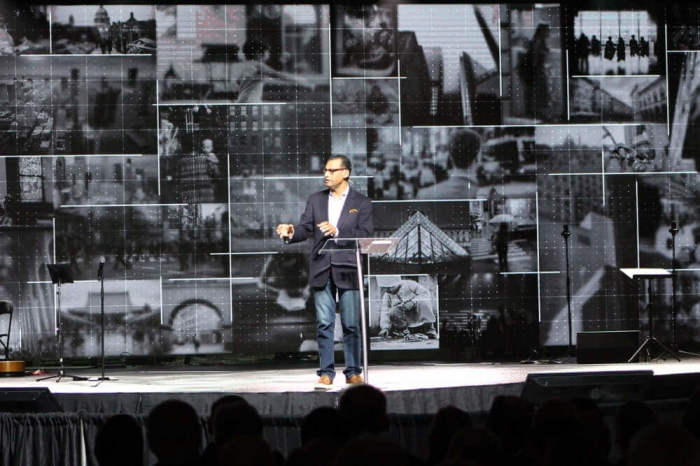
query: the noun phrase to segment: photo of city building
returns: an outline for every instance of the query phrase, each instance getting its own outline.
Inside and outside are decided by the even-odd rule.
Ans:
[[[156,49],[155,34],[156,26],[154,5],[95,5],[85,6],[78,10],[67,5],[51,7],[52,51],[57,54],[124,54],[155,55]]]

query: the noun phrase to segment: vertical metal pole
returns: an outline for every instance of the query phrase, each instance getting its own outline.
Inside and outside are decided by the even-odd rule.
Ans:
[[[672,348],[674,351],[678,351],[677,334],[677,323],[676,294],[677,279],[676,268],[675,241],[676,234],[678,233],[677,222],[671,222],[671,227],[669,230],[672,236],[672,317],[671,321],[672,323]]]
[[[652,291],[651,278],[647,278],[648,308],[648,316],[649,334],[649,338],[653,340],[653,327],[652,316],[653,308],[652,295]]]
[[[62,281],[58,280],[56,291],[57,295],[57,324],[59,360],[59,371],[58,375],[57,382],[63,377],[64,373],[63,350],[63,332],[61,316],[61,282]]]
[[[101,296],[100,294],[101,302],[101,329],[102,333],[101,338],[101,376],[100,380],[105,380],[105,339],[104,316],[104,276],[100,277],[101,287]]]
[[[356,254],[357,273],[358,279],[358,284],[360,299],[361,332],[362,348],[362,354],[364,378],[365,383],[369,383],[368,368],[367,350],[366,327],[366,323],[364,299],[364,289],[362,267],[360,253],[360,245],[358,240],[356,240],[355,250]]]
[[[568,225],[564,225],[563,230],[561,234],[564,239],[565,243],[566,269],[566,287],[567,309],[568,333],[568,355],[572,356],[572,325],[571,302],[571,282],[570,278],[569,255],[569,248],[568,241],[571,234],[569,230]]]

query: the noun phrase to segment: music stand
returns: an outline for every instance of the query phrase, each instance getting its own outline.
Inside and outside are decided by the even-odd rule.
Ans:
[[[330,238],[319,251],[319,253],[334,253],[354,251],[355,253],[358,281],[358,286],[360,294],[360,312],[363,368],[365,383],[369,383],[368,367],[367,356],[367,335],[364,299],[364,286],[361,262],[361,254],[371,255],[372,254],[384,254],[388,252],[399,242],[400,238]]]
[[[37,379],[37,381],[47,380],[53,378],[57,378],[56,383],[60,382],[61,378],[66,377],[70,377],[75,381],[87,380],[86,377],[72,375],[65,372],[63,357],[63,332],[61,314],[61,285],[74,282],[70,268],[70,263],[65,263],[46,264],[49,272],[52,283],[56,286],[57,313],[56,314],[56,331],[59,359],[59,363],[58,374]]]
[[[653,321],[652,317],[653,311],[653,297],[651,284],[651,280],[656,279],[667,279],[672,277],[671,273],[664,269],[656,268],[621,268],[620,270],[627,276],[632,279],[647,280],[647,287],[648,301],[647,306],[648,316],[649,334],[638,348],[628,360],[628,362],[633,362],[643,350],[654,345],[659,346],[663,351],[656,357],[660,357],[667,353],[679,361],[681,360],[677,353],[665,345],[655,337],[653,335]]]

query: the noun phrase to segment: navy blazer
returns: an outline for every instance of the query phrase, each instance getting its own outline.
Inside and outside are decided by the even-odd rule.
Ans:
[[[306,206],[298,224],[294,225],[294,234],[289,243],[304,241],[309,238],[313,240],[311,250],[309,270],[309,281],[311,286],[315,288],[324,287],[331,272],[336,286],[342,289],[357,289],[357,279],[356,260],[354,251],[330,253],[318,253],[330,236],[325,236],[317,226],[321,222],[328,221],[328,204],[329,188],[312,194],[308,199]],[[350,188],[339,218],[337,228],[339,232],[339,238],[360,238],[371,237],[373,232],[372,204],[368,198],[354,189]]]

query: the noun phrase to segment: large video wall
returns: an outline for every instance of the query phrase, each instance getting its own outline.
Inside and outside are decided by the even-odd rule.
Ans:
[[[0,7],[0,297],[15,304],[11,345],[16,353],[50,357],[56,354],[56,325],[62,322],[66,356],[97,356],[100,344],[100,289],[97,266],[104,257],[105,346],[108,356],[223,353],[263,355],[315,351],[315,320],[307,270],[309,244],[284,245],[274,233],[277,223],[296,223],[310,194],[323,188],[321,169],[330,154],[345,154],[352,160],[352,186],[372,199],[376,236],[399,238],[391,253],[371,256],[365,282],[372,351],[399,350],[424,351],[425,358],[527,356],[533,348],[568,344],[567,275],[570,279],[573,343],[580,331],[648,329],[645,288],[624,275],[619,268],[657,267],[678,269],[675,297],[672,279],[653,283],[655,332],[664,341],[671,341],[674,313],[679,346],[700,345],[700,263],[696,253],[700,230],[698,170],[700,159],[700,10],[696,7],[621,9],[551,4],[201,5],[33,5],[4,1]],[[433,332],[392,315],[397,286],[413,296],[404,311],[433,318]],[[45,264],[68,262],[75,282],[61,286],[60,303]],[[465,158],[461,140],[481,140],[477,156]],[[674,250],[669,229],[672,221],[678,224]],[[566,240],[561,234],[566,224],[572,235]]]

